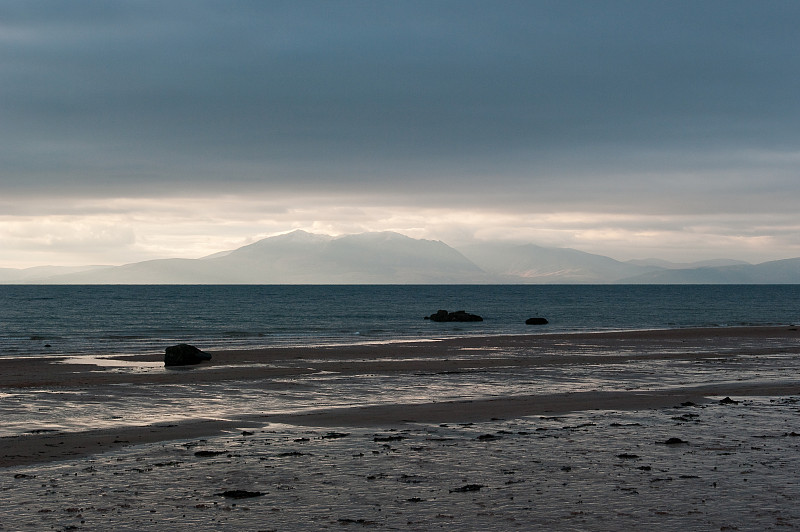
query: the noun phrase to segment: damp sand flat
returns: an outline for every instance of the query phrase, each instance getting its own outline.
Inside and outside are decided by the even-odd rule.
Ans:
[[[0,359],[0,407],[5,431],[0,441],[0,465],[5,466],[90,453],[127,443],[146,442],[212,433],[233,425],[274,421],[302,424],[372,426],[387,423],[472,421],[593,409],[641,409],[688,401],[701,402],[706,395],[784,396],[793,394],[800,379],[800,333],[793,327],[760,327],[756,328],[697,329],[465,338],[430,342],[213,352],[213,361],[189,368],[167,369],[160,365],[163,355],[106,357],[93,363],[91,357]]]
[[[7,468],[0,471],[0,525],[6,530],[153,530],[192,528],[196,530],[318,530],[322,529],[453,530],[644,530],[770,530],[797,527],[800,522],[800,489],[796,477],[800,461],[797,396],[781,398],[736,398],[734,403],[720,402],[633,411],[588,411],[559,416],[535,416],[473,423],[407,424],[401,427],[305,427],[272,423],[257,429],[237,430],[220,436],[175,440],[127,447],[78,459]]]
[[[798,470],[800,382],[795,378],[800,338],[792,327],[477,338],[408,344],[214,353],[211,365],[173,372],[151,367],[132,368],[26,359],[0,361],[1,398],[79,390],[85,402],[111,385],[122,398],[140,388],[201,385],[259,389],[271,396],[288,385],[293,407],[262,408],[253,395],[241,394],[234,415],[223,415],[234,403],[171,421],[143,416],[138,424],[93,424],[86,414],[84,430],[38,429],[0,439],[0,507],[13,510],[0,518],[6,529],[75,527],[90,529],[190,526],[201,529],[285,529],[338,527],[499,529],[532,526],[604,530],[643,526],[760,529],[800,525],[795,502],[800,494],[792,472]],[[386,397],[379,401],[357,400],[376,378]],[[335,401],[318,390],[348,383],[363,391],[340,390],[345,400]],[[416,396],[398,384],[402,405],[391,402],[391,383],[416,382]],[[461,386],[465,378],[480,384],[450,396],[444,390]],[[126,361],[154,362],[158,357],[126,357]],[[590,380],[610,367],[617,368],[603,379]],[[504,395],[502,381],[519,381]],[[431,381],[439,392],[425,391]],[[727,395],[735,402],[719,403]]]

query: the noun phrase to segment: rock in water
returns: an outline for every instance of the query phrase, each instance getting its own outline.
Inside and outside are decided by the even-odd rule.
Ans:
[[[193,365],[205,361],[211,360],[211,354],[202,351],[194,346],[187,344],[180,344],[166,348],[164,362],[166,366],[174,366]]]
[[[424,318],[436,322],[478,322],[483,321],[482,317],[477,315],[468,313],[462,309],[454,312],[439,309],[436,313]]]
[[[527,319],[525,323],[528,325],[545,325],[549,323],[547,319],[540,317],[534,317]]]

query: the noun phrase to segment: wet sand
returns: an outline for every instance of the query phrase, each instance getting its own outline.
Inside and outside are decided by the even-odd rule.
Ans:
[[[509,365],[530,366],[603,364],[652,359],[675,360],[692,360],[722,356],[751,355],[778,353],[798,345],[800,337],[796,326],[694,329],[457,338],[434,341],[315,347],[277,348],[212,352],[213,360],[194,366],[167,368],[158,372],[116,372],[114,366],[99,365],[90,357],[34,357],[0,358],[0,390],[39,387],[68,387],[116,384],[152,384],[194,383],[268,379],[330,371],[344,374],[437,371],[454,371],[471,368],[489,368]],[[161,366],[164,353],[125,356],[109,353],[101,358]]]
[[[108,358],[143,365],[151,371],[119,371],[117,366],[98,365],[90,359],[78,357],[24,358],[0,359],[0,392],[41,388],[53,389],[78,388],[84,391],[106,385],[177,384],[264,381],[330,372],[339,375],[381,374],[386,376],[455,373],[466,370],[518,367],[529,370],[554,366],[577,367],[614,364],[638,365],[646,361],[736,360],[746,364],[748,359],[800,351],[800,334],[795,326],[726,328],[462,338],[438,341],[309,348],[290,348],[214,352],[212,362],[180,369],[160,368],[161,354]],[[536,415],[557,415],[590,410],[636,410],[662,408],[688,402],[702,404],[711,396],[761,396],[780,397],[800,394],[800,377],[790,374],[780,380],[704,383],[693,383],[661,389],[594,390],[558,393],[533,393],[477,399],[327,408],[297,412],[239,414],[234,416],[186,419],[178,422],[160,423],[65,432],[34,430],[27,434],[0,438],[0,468],[76,458],[131,445],[218,434],[233,427],[256,426],[270,422],[305,426],[354,427],[396,426],[412,423],[452,423],[479,422]]]
[[[54,401],[115,402],[110,412],[133,412],[149,395],[166,388],[163,400],[181,410],[204,387],[213,391],[203,397],[232,396],[225,402],[189,411],[180,419],[162,420],[159,413],[130,420],[122,415],[95,421],[84,411],[85,426],[67,430],[41,426],[0,440],[0,530],[152,530],[192,528],[196,530],[443,529],[476,530],[539,529],[594,530],[648,529],[673,530],[766,530],[800,527],[800,487],[795,479],[800,463],[800,335],[795,326],[476,338],[378,345],[214,352],[212,362],[187,369],[167,370],[160,363],[162,355],[102,358],[0,359],[0,400],[53,397]],[[461,387],[451,395],[441,387]],[[385,396],[370,403],[373,391]]]
[[[773,398],[754,397],[631,411],[593,410],[558,416],[535,416],[473,423],[405,424],[399,427],[308,427],[270,423],[261,428],[231,431],[219,436],[173,440],[127,447],[83,458],[0,469],[0,529],[7,530],[245,530],[517,530],[781,530],[800,526],[800,490],[795,477],[800,464],[800,428],[797,397]]]

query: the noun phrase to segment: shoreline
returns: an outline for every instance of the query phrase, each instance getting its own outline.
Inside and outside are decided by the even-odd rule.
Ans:
[[[790,323],[760,325],[726,325],[675,327],[600,329],[583,329],[544,331],[533,326],[529,327],[530,332],[518,333],[485,333],[420,337],[400,337],[388,339],[341,341],[330,343],[310,343],[258,345],[253,346],[241,345],[233,347],[215,346],[203,348],[205,352],[230,354],[241,353],[267,353],[273,351],[357,349],[370,348],[390,348],[394,346],[466,342],[470,343],[493,339],[508,340],[543,338],[602,337],[630,336],[657,337],[664,333],[668,335],[694,335],[698,333],[717,331],[721,333],[712,336],[727,336],[731,332],[738,336],[747,336],[760,335],[764,332],[787,330],[794,331],[800,329],[800,324]],[[34,354],[20,354],[0,355],[0,360],[69,359],[92,357],[107,359],[152,361],[161,359],[164,353],[144,352],[117,352],[107,350],[99,352],[73,352],[69,353],[45,352]],[[189,341],[183,343],[191,343],[202,346],[202,341]],[[165,340],[164,347],[172,344]],[[180,339],[173,343],[182,343]]]
[[[116,384],[177,384],[262,379],[308,375],[324,371],[355,374],[372,369],[393,372],[422,370],[437,371],[498,366],[507,363],[520,365],[618,362],[651,358],[689,359],[725,355],[774,353],[800,342],[798,326],[661,329],[627,331],[484,336],[474,336],[383,344],[301,347],[276,347],[252,349],[209,350],[213,360],[193,366],[163,368],[163,353],[131,355],[110,354],[96,355],[32,356],[0,358],[0,391],[44,387],[71,387]],[[129,363],[143,363],[138,369],[135,364],[127,372],[106,362],[115,360],[125,367]],[[102,366],[91,362],[92,358],[104,360]],[[498,352],[512,353],[512,356],[499,357]]]
[[[120,367],[75,363],[60,357],[12,359],[0,359],[0,393],[24,394],[29,390],[91,389],[112,385],[144,385],[254,382],[311,376],[325,372],[348,376],[376,374],[388,377],[483,371],[511,367],[527,370],[562,366],[566,368],[655,361],[667,363],[732,360],[745,365],[764,356],[800,353],[800,334],[794,326],[690,329],[475,337],[395,344],[223,351],[214,351],[212,362],[177,370],[152,367],[163,355],[139,355],[118,357],[127,362],[151,363],[147,371],[117,371]],[[134,445],[218,435],[231,430],[277,423],[300,426],[337,427],[390,427],[419,423],[477,422],[537,415],[558,415],[589,410],[636,410],[671,407],[687,402],[702,403],[719,396],[775,396],[800,395],[800,381],[787,374],[786,378],[758,381],[697,383],[653,389],[596,390],[515,395],[459,400],[335,407],[286,413],[267,413],[231,416],[224,419],[194,419],[70,432],[41,432],[0,438],[0,468],[78,458]],[[124,388],[114,388],[124,395]]]

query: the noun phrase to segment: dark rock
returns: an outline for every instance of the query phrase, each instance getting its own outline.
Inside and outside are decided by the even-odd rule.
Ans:
[[[180,344],[166,348],[164,361],[166,366],[173,366],[194,365],[204,361],[211,360],[211,355],[202,351],[194,346],[187,344]]]
[[[661,443],[668,445],[688,444],[688,442],[676,437],[672,437]]]
[[[449,490],[451,493],[456,492],[454,493],[467,492],[478,491],[485,486],[484,485],[476,484],[470,484],[460,487]]]
[[[625,453],[621,453],[623,454],[618,454],[617,457],[623,459],[637,459],[640,457],[639,456],[635,454]]]
[[[159,467],[176,466],[182,463],[184,463],[180,461],[167,461],[169,462],[164,462],[154,463],[153,466],[155,467]]]
[[[439,309],[436,313],[424,318],[436,322],[479,322],[484,321],[482,317],[477,315],[468,313],[462,309],[454,312]]]
[[[724,399],[720,400],[719,404],[726,405],[735,405],[739,404],[739,401],[732,400],[730,397],[725,397]]]
[[[549,323],[547,319],[540,317],[534,317],[527,319],[525,323],[528,325],[545,325]]]
[[[259,491],[237,490],[228,490],[214,495],[221,496],[226,498],[239,499],[250,498],[262,496],[265,494]]]
[[[322,439],[336,439],[346,437],[350,435],[350,433],[329,432],[325,435],[321,436]]]
[[[216,451],[202,450],[194,453],[195,456],[200,457],[210,457],[217,456],[223,454],[224,454],[228,451]]]
[[[381,436],[376,435],[373,439],[374,442],[380,442],[399,441],[403,440],[407,437],[401,435]]]

